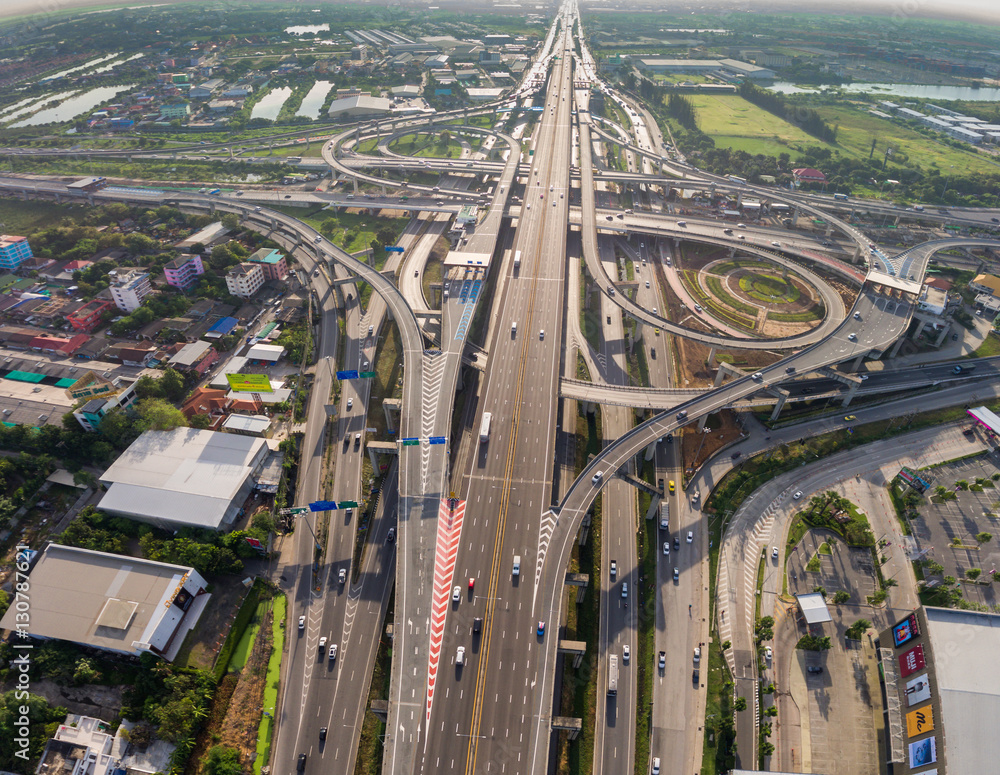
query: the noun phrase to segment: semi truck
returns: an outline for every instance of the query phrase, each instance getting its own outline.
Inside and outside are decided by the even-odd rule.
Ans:
[[[491,412],[484,412],[481,425],[480,434],[480,439],[481,443],[488,442],[490,434],[491,418]]]
[[[665,530],[669,530],[669,504],[663,501],[660,506],[660,529]]]

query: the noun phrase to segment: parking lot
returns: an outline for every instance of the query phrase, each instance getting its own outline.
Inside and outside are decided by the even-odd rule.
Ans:
[[[1000,568],[1000,519],[995,515],[1000,508],[995,505],[1000,499],[1000,481],[994,483],[991,477],[999,471],[995,452],[936,467],[926,472],[933,480],[926,496],[932,496],[936,486],[943,486],[955,493],[956,499],[935,503],[928,498],[918,509],[920,516],[910,520],[916,552],[944,567],[943,575],[966,580],[969,569],[981,569],[980,581],[989,581],[991,572]],[[997,594],[993,583],[962,583],[959,588],[966,600],[992,606],[997,604]],[[973,486],[977,479],[983,480],[983,491],[955,490],[956,482],[964,480]],[[994,538],[982,543],[977,540],[977,534],[990,533]]]
[[[816,587],[822,587],[830,598],[837,591],[844,590],[851,594],[850,605],[864,604],[867,597],[877,589],[871,549],[850,547],[838,536],[828,529],[809,529],[793,550],[788,553],[786,569],[788,576],[788,592],[793,595],[812,593]],[[830,545],[831,555],[819,554],[820,568],[819,573],[806,571],[806,565],[812,557],[817,556],[820,545],[825,542]]]

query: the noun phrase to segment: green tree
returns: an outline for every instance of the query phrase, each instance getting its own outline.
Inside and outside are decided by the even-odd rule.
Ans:
[[[33,694],[23,697],[15,689],[0,695],[0,738],[4,740],[4,745],[0,746],[0,769],[27,775],[33,775],[39,758],[45,744],[51,733],[48,728],[51,723],[63,720],[67,713],[65,708],[50,706],[44,698]],[[20,736],[15,730],[22,716],[26,716],[32,721],[28,726],[27,750],[14,743]],[[23,751],[24,758],[19,754]]]
[[[207,775],[242,775],[243,771],[239,761],[239,754],[237,750],[226,746],[216,745],[210,749],[204,763],[204,769]]]
[[[992,534],[984,531],[979,533],[975,536],[978,543],[983,544],[987,543],[992,540]]]
[[[10,596],[5,590],[0,590],[0,617],[1,619],[9,607],[10,603]]]
[[[207,414],[195,414],[189,419],[190,427],[197,429],[209,429],[212,424],[212,417]]]
[[[765,616],[758,621],[755,627],[755,637],[758,644],[766,640],[770,640],[774,638],[773,631],[774,621],[773,617]]]
[[[239,217],[233,213],[224,213],[221,218],[221,222],[224,227],[230,230],[236,230],[239,226]]]
[[[833,599],[833,603],[836,605],[840,605],[846,603],[850,600],[850,593],[844,590],[840,590],[834,594]]]
[[[982,569],[978,568],[970,568],[965,571],[966,577],[971,580],[975,580],[979,578],[982,573]]]
[[[139,402],[136,406],[136,413],[140,421],[139,423],[143,430],[156,430],[160,431],[171,430],[178,427],[188,427],[187,419],[183,413],[165,400],[154,398],[147,398]]]
[[[738,697],[734,703],[734,710],[738,712],[746,710],[747,706],[747,700],[743,697]]]
[[[859,619],[846,629],[845,635],[848,639],[855,640],[860,640],[864,633],[872,627],[871,622],[866,619]]]

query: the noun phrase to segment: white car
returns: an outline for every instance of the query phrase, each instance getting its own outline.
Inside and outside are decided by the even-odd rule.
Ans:
[[[347,402],[347,410],[351,410],[353,406],[353,398],[349,398]]]
[[[764,654],[766,662],[771,662],[773,654],[770,646],[765,648]]]
[[[794,493],[793,498],[795,500],[801,499],[803,495],[803,491],[798,491]]]
[[[623,598],[627,598],[628,596],[628,584],[627,582],[623,582],[622,586],[621,597]]]
[[[456,602],[460,601],[461,593],[461,587],[456,585],[453,590],[452,597],[452,601]]]
[[[688,531],[687,535],[686,540],[689,544],[693,542],[693,531]]]
[[[329,660],[333,661],[336,660],[338,651],[338,644],[332,644],[329,648],[328,656]]]
[[[777,546],[773,546],[772,549],[772,553],[771,555],[773,559],[778,559],[779,555],[779,550]]]
[[[326,637],[328,636],[322,636],[320,639],[319,644],[319,648],[321,651],[326,648],[328,638]]]
[[[660,757],[654,757],[652,761],[652,766],[651,771],[652,775],[660,775]]]
[[[701,655],[701,651],[700,647],[695,647],[693,657],[695,663],[700,662]]]
[[[305,628],[305,622],[306,618],[305,615],[300,615],[298,622],[298,629],[303,632]]]
[[[663,554],[665,555],[669,555],[669,541],[663,543]]]
[[[623,645],[623,663],[628,665],[630,658],[630,645]]]

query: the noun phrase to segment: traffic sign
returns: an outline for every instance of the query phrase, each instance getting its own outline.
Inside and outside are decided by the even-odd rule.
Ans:
[[[355,372],[355,375],[361,378],[375,378],[377,375],[375,371],[365,371],[359,373]]]
[[[298,515],[307,513],[311,510],[307,507],[295,507],[293,508],[285,508],[280,510],[280,514],[285,515]]]
[[[336,376],[338,380],[357,379],[359,376],[359,372],[356,370],[347,370],[343,371],[337,371]]]
[[[343,509],[346,508],[358,508],[358,503],[355,501],[341,501],[338,506]]]
[[[429,442],[432,446],[436,444],[438,445],[446,443],[446,438],[442,436],[438,436],[429,438]]]
[[[419,446],[419,438],[415,438],[411,437],[412,438],[406,438],[402,439],[402,446]]]
[[[317,512],[331,510],[335,510],[339,507],[335,501],[317,501],[309,504],[309,510],[313,512]]]
[[[404,253],[404,248],[399,246],[385,246],[385,252],[400,253]]]

